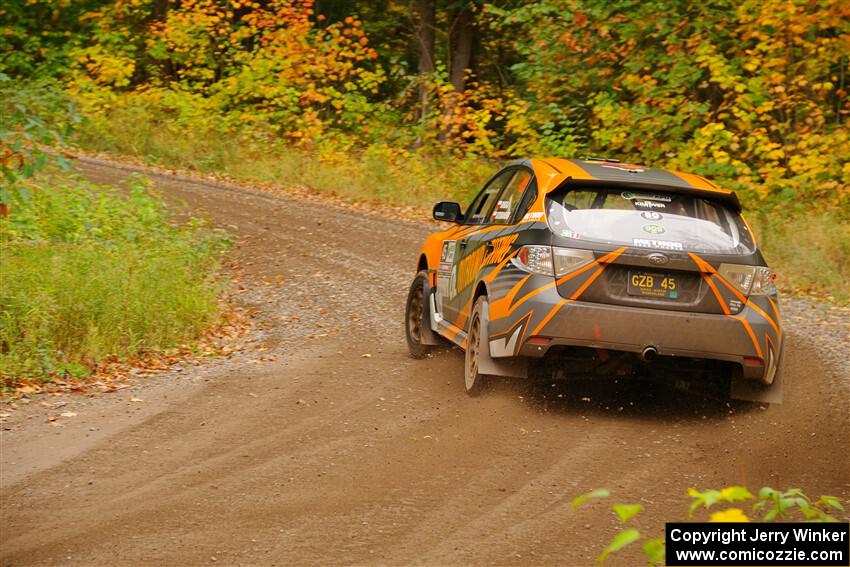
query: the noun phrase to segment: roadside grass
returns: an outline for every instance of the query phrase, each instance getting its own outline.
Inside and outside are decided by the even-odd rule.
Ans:
[[[842,305],[850,302],[850,222],[830,213],[811,214],[803,217],[787,218],[767,212],[753,212],[745,213],[758,239],[759,244],[768,263],[778,274],[777,285],[786,290],[823,295]]]
[[[195,220],[177,226],[161,201],[149,192],[143,180],[134,181],[127,194],[114,188],[97,186],[69,175],[41,176],[30,184],[28,200],[13,207],[9,218],[0,218],[0,280],[0,376],[5,387],[11,387],[20,379],[43,381],[66,376],[83,377],[96,370],[101,363],[121,361],[176,348],[200,336],[217,319],[219,294],[223,284],[215,277],[220,253],[227,247],[227,237]]]
[[[247,132],[240,135],[219,132],[202,124],[192,126],[155,117],[142,107],[116,109],[109,114],[90,117],[80,128],[79,143],[83,149],[119,156],[128,156],[150,164],[205,173],[222,173],[241,181],[274,183],[284,187],[302,187],[343,197],[355,201],[376,201],[392,205],[430,208],[437,200],[467,201],[495,170],[495,162],[482,159],[465,159],[423,151],[413,151],[377,144],[363,148],[343,148],[331,143],[311,151],[295,148],[261,132]]]

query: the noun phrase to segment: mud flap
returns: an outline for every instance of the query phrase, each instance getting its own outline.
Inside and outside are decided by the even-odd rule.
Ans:
[[[489,321],[489,303],[485,301],[482,306],[481,320],[480,325],[478,356],[478,367],[481,374],[506,377],[527,378],[528,374],[528,360],[524,357],[512,357],[495,359],[490,356]]]
[[[773,384],[767,385],[755,380],[748,380],[739,376],[732,379],[731,386],[730,397],[734,399],[772,404],[781,404],[783,400],[783,370],[784,348],[783,349],[778,364]]]
[[[433,292],[427,277],[424,282],[423,299],[423,308],[422,323],[420,333],[421,335],[420,340],[421,344],[431,346],[439,346],[444,344],[433,329],[436,327],[436,323],[432,321],[432,298]]]

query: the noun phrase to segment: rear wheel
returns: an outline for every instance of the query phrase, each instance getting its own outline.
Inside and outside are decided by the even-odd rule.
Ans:
[[[483,308],[487,298],[483,296],[477,299],[473,309],[467,339],[467,346],[465,356],[465,388],[468,395],[475,396],[479,395],[484,389],[489,378],[489,375],[482,374],[479,369],[480,351],[482,339],[481,334],[482,328]]]
[[[422,343],[423,331],[424,310],[426,307],[425,294],[424,294],[426,279],[429,274],[425,271],[420,271],[416,276],[413,281],[410,288],[406,305],[405,322],[405,334],[410,355],[414,358],[420,359],[425,357],[432,348]]]

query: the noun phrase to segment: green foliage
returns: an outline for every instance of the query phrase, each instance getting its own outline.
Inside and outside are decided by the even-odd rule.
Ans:
[[[767,487],[760,489],[758,500],[753,506],[753,513],[761,512],[765,521],[780,520],[800,515],[807,521],[837,521],[828,513],[834,510],[844,512],[845,508],[838,498],[831,496],[823,496],[813,503],[800,489],[791,489],[783,492]]]
[[[23,182],[51,164],[67,170],[69,163],[64,157],[45,148],[49,146],[61,147],[70,136],[73,130],[72,126],[77,120],[72,108],[58,91],[50,85],[31,86],[22,90],[30,97],[24,96],[7,76],[0,74],[0,95],[7,104],[0,110],[0,177],[0,205],[7,206],[15,201],[24,201],[28,195],[28,189]],[[63,129],[44,119],[55,113],[60,100],[65,101]],[[31,97],[33,104],[28,106],[24,101]]]
[[[134,182],[126,194],[115,189],[95,186],[70,176],[34,179],[29,185],[32,196],[18,206],[9,218],[0,219],[0,253],[3,257],[0,293],[0,376],[7,387],[22,377],[48,380],[51,376],[82,375],[96,369],[101,362],[127,359],[149,352],[176,347],[200,335],[216,318],[219,286],[213,276],[219,254],[227,243],[223,236],[195,220],[181,226],[174,225],[162,202],[150,194],[142,180]]]
[[[529,103],[525,118],[547,137],[558,130],[591,154],[626,156],[631,161],[665,165],[703,174],[740,193],[747,204],[801,210],[836,205],[850,211],[850,133],[847,126],[850,104],[847,97],[848,51],[850,44],[850,6],[839,0],[775,3],[762,0],[693,2],[658,0],[640,2],[595,0],[550,0],[525,4],[512,10],[491,10],[504,23],[527,31],[517,35],[516,48],[523,57],[512,69],[526,90],[524,97]],[[558,120],[552,129],[553,107],[562,109],[573,121]]]
[[[33,78],[60,77],[68,72],[73,48],[89,38],[90,21],[82,17],[85,12],[106,2],[106,0],[4,0],[0,5],[0,72],[9,76]]]
[[[362,29],[362,23],[350,17],[330,25],[317,25],[310,0],[273,0],[263,4],[199,0],[178,3],[158,12],[154,0],[141,0],[136,2],[107,4],[86,15],[94,22],[93,41],[77,50],[69,89],[88,114],[143,104],[157,111],[176,113],[177,118],[207,116],[217,129],[227,132],[234,128],[258,128],[296,143],[312,145],[329,138],[345,144],[347,138],[365,136],[366,117],[378,118],[383,105],[374,98],[384,80],[384,70],[371,62],[378,57]]]
[[[618,551],[640,539],[640,535],[639,531],[633,528],[626,528],[617,534],[599,556],[597,560],[598,562],[602,562],[612,553]]]
[[[692,499],[687,518],[692,518],[695,511],[701,508],[707,510],[721,503],[732,503],[756,500],[751,509],[751,518],[738,508],[730,508],[710,514],[710,522],[788,521],[831,522],[838,521],[829,513],[835,511],[844,512],[845,508],[839,499],[833,496],[823,496],[814,502],[800,490],[795,488],[783,492],[767,487],[762,488],[756,498],[746,487],[732,486],[717,490],[699,491],[693,488],[688,490],[688,496]],[[604,562],[611,554],[641,540],[641,534],[636,528],[623,527],[597,557],[598,562]],[[652,567],[664,564],[666,550],[663,536],[646,539],[641,548],[648,565]],[[621,524],[625,524],[644,509],[641,505],[614,504],[612,508]],[[570,503],[573,510],[589,500],[609,497],[609,491],[601,488],[577,497]]]
[[[619,517],[620,521],[624,523],[635,516],[643,510],[643,506],[639,504],[616,504],[611,508],[617,515]]]
[[[731,486],[720,491],[714,490],[709,490],[704,492],[700,492],[693,488],[689,489],[688,495],[694,499],[689,510],[689,517],[693,517],[693,512],[700,507],[709,508],[719,502],[723,501],[731,503],[740,500],[747,500],[755,497],[745,488],[738,486]]]
[[[606,498],[610,496],[610,492],[606,489],[597,489],[585,494],[583,494],[575,498],[571,503],[571,508],[576,509],[580,506],[586,502],[591,499],[602,498]]]
[[[649,566],[659,565],[664,563],[665,559],[666,548],[664,542],[663,537],[656,538],[647,540],[642,547],[643,552]]]

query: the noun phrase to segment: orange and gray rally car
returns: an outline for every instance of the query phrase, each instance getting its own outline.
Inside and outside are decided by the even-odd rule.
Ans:
[[[692,379],[727,377],[732,397],[778,402],[783,335],[774,275],[765,261],[744,218],[736,195],[696,175],[628,164],[612,159],[525,159],[512,162],[495,174],[464,210],[455,202],[440,202],[433,208],[433,218],[453,225],[427,237],[408,296],[405,325],[408,348],[414,357],[424,357],[430,348],[448,340],[465,350],[465,386],[468,393],[477,394],[488,376],[564,378],[589,375],[686,377]]]

